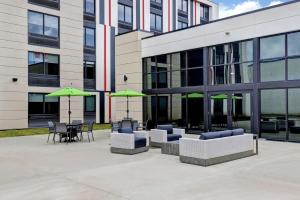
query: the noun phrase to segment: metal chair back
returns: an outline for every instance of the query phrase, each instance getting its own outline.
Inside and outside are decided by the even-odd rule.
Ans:
[[[90,121],[89,123],[88,121],[88,132],[93,132],[94,121]]]
[[[72,120],[72,123],[73,125],[82,124],[82,121],[80,120]]]
[[[132,123],[132,130],[137,131],[138,130],[139,124],[137,120],[133,120]]]
[[[111,126],[112,128],[112,133],[114,131],[118,131],[118,130],[120,127],[120,123],[118,122],[112,122]]]
[[[133,129],[132,122],[133,121],[129,120],[125,119],[127,120],[122,120],[121,124],[121,128],[129,128]]]
[[[48,128],[50,133],[53,133],[55,130],[55,125],[52,121],[48,121]]]
[[[55,123],[55,132],[58,133],[68,133],[66,124],[64,123]]]

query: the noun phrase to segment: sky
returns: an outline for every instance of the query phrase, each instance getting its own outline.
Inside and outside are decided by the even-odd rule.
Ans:
[[[290,0],[212,0],[215,2],[219,3],[220,9],[219,17],[222,18],[242,13],[249,11],[254,10],[268,6],[274,5],[282,3],[289,1]]]

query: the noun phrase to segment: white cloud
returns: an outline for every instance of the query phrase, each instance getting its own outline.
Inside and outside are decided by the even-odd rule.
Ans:
[[[262,8],[263,7],[259,1],[260,0],[247,0],[241,3],[228,6],[221,3],[220,5],[219,16],[221,18],[222,18],[230,16],[235,15],[246,12]],[[266,6],[271,6],[279,4],[284,2],[280,1],[276,0],[277,1],[271,1],[269,5]]]

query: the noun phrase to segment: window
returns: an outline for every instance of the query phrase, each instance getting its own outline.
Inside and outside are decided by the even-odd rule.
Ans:
[[[29,52],[28,55],[28,65],[29,73],[37,74],[54,75],[59,75],[59,57],[58,55],[46,54],[35,52]]]
[[[150,16],[151,20],[151,24],[150,25],[151,31],[163,32],[162,31],[162,16],[155,14],[151,13]]]
[[[85,1],[84,8],[84,12],[90,14],[94,15],[95,13],[95,0],[85,0],[84,3]]]
[[[55,38],[58,38],[59,34],[59,30],[58,25],[59,27],[59,21],[58,17],[45,14],[31,11],[29,11],[28,14],[28,27],[29,33],[39,35]]]
[[[276,35],[278,36],[273,36],[260,39],[260,60],[261,58],[260,65],[260,78],[261,82],[276,81],[285,80],[285,42],[285,35]]]
[[[162,2],[162,0],[152,0],[150,1],[155,2],[161,4]]]
[[[89,96],[85,97],[85,107],[84,111],[87,112],[96,112],[96,100],[95,96]]]
[[[178,27],[176,28],[181,29],[189,27],[188,26],[188,24],[184,22],[178,21]]]
[[[31,3],[36,5],[43,6],[49,8],[51,8],[59,10],[60,8],[60,0],[28,0],[28,3]]]
[[[91,62],[88,61],[84,62],[84,79],[95,79],[95,62]]]
[[[178,9],[185,12],[188,12],[188,1],[186,0],[178,0]]]
[[[231,44],[213,46],[209,48],[209,84],[213,85],[222,84],[250,83],[253,82],[253,40],[238,42],[229,43]]]
[[[35,115],[39,114],[40,115],[54,114],[58,115],[59,111],[59,98],[57,97],[47,97],[46,94],[30,93],[29,94],[29,104],[28,111],[29,115],[35,114]]]
[[[132,7],[121,4],[118,4],[118,21],[124,22],[127,23],[132,24]]]
[[[84,46],[87,47],[91,48],[95,48],[95,29],[93,28],[89,28],[85,27],[84,30]]]
[[[202,23],[200,24],[205,23],[209,22],[209,7],[207,5],[201,4],[200,5],[200,21]]]

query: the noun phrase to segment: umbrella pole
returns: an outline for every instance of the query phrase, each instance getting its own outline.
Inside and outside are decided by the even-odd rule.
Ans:
[[[70,102],[70,95],[68,96],[69,100],[69,109],[68,113],[69,117],[69,125],[70,123],[71,115]]]
[[[127,98],[127,119],[129,119],[129,104],[128,95]]]

